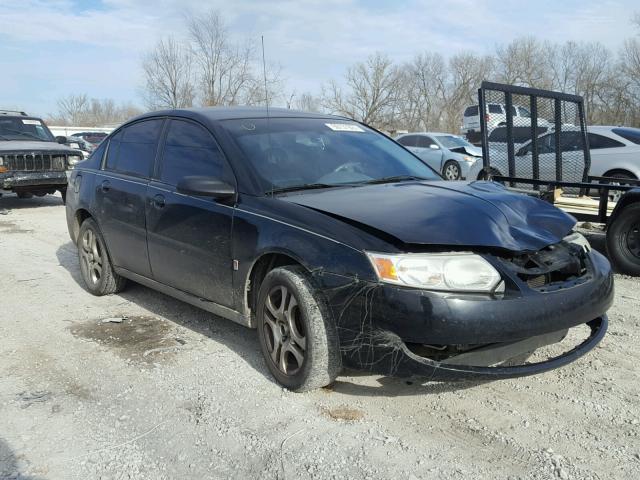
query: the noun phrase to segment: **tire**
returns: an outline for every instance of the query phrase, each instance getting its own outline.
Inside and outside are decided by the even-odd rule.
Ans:
[[[94,295],[99,296],[114,294],[122,290],[126,283],[126,279],[115,273],[108,254],[103,237],[94,219],[88,218],[82,224],[80,228],[77,242],[78,256],[80,264],[81,275],[87,290]]]
[[[607,233],[606,239],[607,243],[607,250],[610,260],[618,272],[636,276],[640,275],[640,203],[636,203],[625,206],[609,227]]]
[[[17,192],[16,194],[19,199],[29,199],[33,198],[33,194],[31,192],[27,192],[19,191],[21,192]]]
[[[637,178],[631,173],[623,171],[615,170],[610,172],[606,172],[603,176],[623,180],[636,180]],[[609,191],[609,200],[613,202],[617,202],[621,197],[625,193],[620,191]],[[614,186],[615,184],[622,185],[628,185],[623,181],[618,182],[611,182]],[[600,181],[599,183],[608,183],[606,182]]]
[[[65,188],[60,190],[59,190],[61,195],[63,204],[67,205],[66,204],[66,197],[67,189]]]
[[[447,180],[459,180],[461,177],[461,170],[460,166],[458,162],[454,160],[448,160],[444,165],[442,171],[443,176]]]
[[[492,167],[489,167],[488,170],[484,168],[480,171],[477,177],[477,180],[487,180],[491,174],[492,177],[493,176],[500,175],[500,172],[496,169]]]
[[[325,301],[315,289],[304,269],[296,266],[278,267],[268,273],[260,286],[257,309],[258,334],[261,348],[266,364],[278,383],[290,390],[298,392],[308,391],[331,384],[341,371],[341,360],[336,327]]]

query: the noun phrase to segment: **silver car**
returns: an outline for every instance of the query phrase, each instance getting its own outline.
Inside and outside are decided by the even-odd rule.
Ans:
[[[482,150],[456,135],[445,133],[425,132],[423,133],[409,133],[398,136],[395,140],[410,150],[434,169],[442,174],[448,180],[458,180],[468,178],[468,173],[471,167],[478,161],[482,165]]]

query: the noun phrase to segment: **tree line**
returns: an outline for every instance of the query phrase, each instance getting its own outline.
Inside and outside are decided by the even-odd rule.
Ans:
[[[465,107],[477,102],[477,90],[483,80],[561,91],[584,96],[588,124],[616,124],[640,127],[640,36],[629,38],[614,52],[598,42],[578,42],[554,43],[527,36],[496,47],[493,53],[460,52],[448,57],[429,51],[418,53],[409,62],[395,62],[385,53],[377,52],[347,68],[343,78],[329,80],[320,86],[318,93],[285,94],[281,68],[263,64],[260,45],[255,42],[233,40],[221,14],[213,9],[204,15],[186,15],[184,35],[163,37],[141,60],[143,77],[142,98],[147,109],[178,108],[196,106],[263,105],[267,103],[305,110],[340,114],[372,125],[383,130],[436,131],[459,132]],[[104,118],[124,117],[136,109],[130,105],[116,108],[113,102],[91,100],[83,96],[69,96],[59,102],[59,116],[69,122],[99,123]],[[640,14],[633,19],[640,31]]]

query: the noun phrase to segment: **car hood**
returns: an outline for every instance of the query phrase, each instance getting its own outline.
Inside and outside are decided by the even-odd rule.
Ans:
[[[67,154],[77,152],[77,150],[64,145],[56,143],[58,142],[35,141],[23,141],[19,140],[3,141],[0,140],[0,152],[22,152],[26,151],[30,152],[39,151],[51,151],[69,153]]]
[[[551,205],[533,197],[512,193],[502,186],[491,182],[409,182],[302,192],[279,197],[283,200],[316,210],[375,234],[392,237],[403,244],[506,249],[513,252],[534,251],[558,242],[570,232],[575,224],[574,218]]]
[[[465,154],[466,154],[477,157],[482,157],[482,149],[477,147],[471,146],[462,146],[460,147],[452,148],[449,150],[456,153]]]

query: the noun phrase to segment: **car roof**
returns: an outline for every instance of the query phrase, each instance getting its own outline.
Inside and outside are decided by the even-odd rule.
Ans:
[[[146,113],[131,120],[132,121],[140,120],[146,118],[164,116],[177,116],[199,120],[214,121],[249,118],[310,118],[331,119],[350,120],[345,117],[316,113],[307,112],[283,108],[276,108],[254,107],[238,106],[236,107],[207,107],[166,110],[155,111]]]

